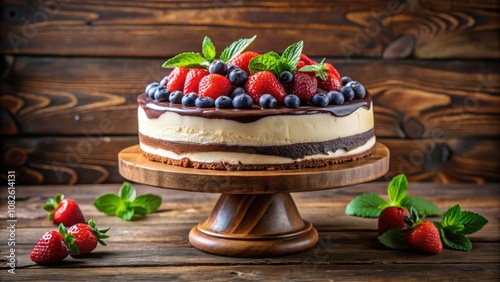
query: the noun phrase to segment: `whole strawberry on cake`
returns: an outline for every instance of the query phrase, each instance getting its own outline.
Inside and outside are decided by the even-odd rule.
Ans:
[[[366,156],[372,152],[375,143],[373,109],[371,96],[361,84],[346,76],[341,77],[333,65],[324,60],[317,62],[303,54],[303,41],[292,44],[280,54],[273,51],[261,54],[246,50],[257,37],[238,39],[222,51],[216,60],[217,51],[209,37],[205,37],[202,44],[202,53],[184,52],[164,62],[163,67],[173,70],[159,82],[154,82],[145,87],[145,93],[138,96],[138,117],[140,149],[147,159],[177,166],[223,170],[278,170],[320,167],[346,161],[352,161]]]

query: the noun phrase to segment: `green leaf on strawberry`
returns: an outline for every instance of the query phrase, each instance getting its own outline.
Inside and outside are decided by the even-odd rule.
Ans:
[[[138,216],[144,216],[158,209],[161,204],[161,197],[153,194],[147,194],[136,196],[136,189],[129,183],[124,181],[119,191],[118,195],[112,194],[102,194],[94,200],[94,206],[100,211],[107,215],[120,217],[124,220],[129,221]]]
[[[220,60],[226,63],[228,62],[242,52],[255,40],[256,36],[255,34],[253,37],[249,38],[243,38],[238,40],[234,42],[224,49],[220,56]]]
[[[388,186],[387,191],[389,202],[387,202],[382,198],[376,195],[368,193],[363,194],[356,197],[348,204],[345,210],[345,214],[355,216],[373,218],[377,218],[386,207],[392,206],[405,208],[409,210],[411,206],[428,216],[432,216],[439,215],[440,212],[437,206],[424,198],[407,196],[408,186],[407,178],[404,174],[400,174],[392,178]],[[304,68],[309,66],[304,66],[300,71]]]
[[[320,79],[324,81],[327,79],[329,70],[324,64],[324,63],[326,59],[325,57],[322,61],[314,65],[307,65],[299,69],[298,71],[303,72],[314,72],[317,77],[322,78]]]
[[[472,251],[472,244],[468,238],[465,235],[474,233],[482,229],[482,227],[489,221],[481,215],[468,211],[462,211],[460,205],[456,204],[447,210],[443,215],[440,222],[435,223],[440,231],[441,237],[445,245],[449,248],[464,251]]]
[[[208,62],[212,62],[216,55],[216,49],[210,38],[207,36],[205,36],[205,37],[202,44],[202,52],[205,58]]]

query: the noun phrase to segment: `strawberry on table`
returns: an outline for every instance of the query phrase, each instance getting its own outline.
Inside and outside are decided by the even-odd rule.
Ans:
[[[380,214],[378,220],[378,233],[381,234],[391,229],[397,228],[401,229],[407,226],[403,219],[405,216],[409,218],[409,213],[405,208],[397,207],[386,207]]]
[[[412,207],[410,210],[410,217],[406,216],[405,215],[404,220],[408,227],[403,230],[403,240],[406,245],[412,249],[422,252],[426,253],[437,254],[441,252],[443,248],[443,246],[438,228],[433,223],[429,221],[425,221],[419,218],[418,212]]]
[[[254,103],[258,103],[261,96],[265,94],[269,94],[274,97],[279,105],[284,105],[284,98],[286,97],[286,93],[285,89],[276,76],[270,71],[259,71],[249,77],[246,83],[245,88],[246,92],[253,98]]]
[[[42,208],[50,213],[48,217],[54,224],[58,225],[62,223],[65,226],[71,226],[77,223],[84,223],[85,220],[81,211],[76,201],[70,198],[65,198],[64,194],[58,194],[53,198],[49,198]]]
[[[53,230],[45,233],[42,237],[36,244],[30,255],[30,258],[32,261],[42,265],[54,263],[62,260],[68,256],[71,252],[78,254],[78,248],[74,243],[75,239],[72,235],[68,234],[64,226],[65,225],[60,224],[58,230],[58,231]]]
[[[228,66],[235,65],[242,69],[243,70],[249,75],[250,75],[249,67],[249,63],[251,59],[260,55],[259,53],[251,51],[246,51],[239,54],[232,59],[228,62]]]
[[[177,91],[175,90],[183,91],[186,78],[187,75],[189,71],[190,70],[186,67],[183,66],[179,67],[175,67],[169,75],[168,77],[167,88],[170,92]]]
[[[210,74],[205,76],[200,80],[198,93],[200,98],[209,97],[215,100],[219,97],[225,95],[227,96],[232,90],[232,86],[228,78],[224,76],[217,74]]]
[[[209,72],[208,70],[203,68],[193,68],[187,73],[184,85],[183,92],[184,93],[186,94],[191,92],[198,93],[199,91],[199,84],[202,78],[210,73]]]
[[[101,230],[97,229],[96,224],[93,220],[89,220],[88,224],[84,223],[79,223],[72,226],[66,231],[70,234],[75,238],[74,244],[78,247],[79,252],[77,253],[70,252],[72,256],[76,255],[80,255],[87,254],[94,250],[98,243],[106,247],[106,243],[102,240],[110,237],[105,234],[110,228]]]

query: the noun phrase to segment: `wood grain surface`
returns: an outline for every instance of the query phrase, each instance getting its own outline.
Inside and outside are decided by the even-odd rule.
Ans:
[[[101,185],[84,185],[26,186],[17,188],[16,207],[18,220],[16,224],[16,275],[7,274],[6,257],[0,256],[2,276],[10,281],[39,281],[53,275],[62,276],[65,280],[80,281],[88,279],[89,271],[95,281],[114,280],[125,281],[152,280],[199,281],[203,279],[210,281],[225,281],[234,279],[257,281],[281,281],[285,280],[316,281],[340,280],[345,281],[389,281],[393,280],[424,281],[434,280],[443,281],[496,281],[500,274],[500,218],[500,190],[498,184],[460,184],[410,183],[409,195],[424,197],[436,203],[442,212],[459,201],[463,210],[473,211],[486,217],[490,221],[482,230],[469,236],[474,247],[470,253],[444,249],[442,253],[430,256],[411,252],[385,249],[377,241],[377,220],[345,216],[344,211],[347,203],[361,193],[386,194],[387,182],[373,182],[339,189],[292,194],[302,217],[313,224],[319,232],[319,240],[317,246],[305,252],[282,257],[257,259],[253,258],[231,258],[207,254],[192,247],[188,241],[188,231],[207,217],[218,198],[218,194],[185,192],[135,185],[138,194],[154,193],[161,196],[163,201],[158,211],[148,215],[144,220],[127,222],[115,217],[106,216],[96,210],[92,203],[97,196],[104,193],[118,193],[119,184]],[[99,246],[92,254],[82,258],[67,258],[63,264],[51,267],[38,266],[29,260],[29,254],[37,240],[47,231],[56,227],[46,219],[46,212],[41,209],[47,198],[62,193],[77,200],[87,220],[93,218],[101,228],[111,227],[107,247]],[[6,189],[0,189],[0,197],[7,198]],[[0,218],[5,222],[7,213],[2,213]],[[429,220],[440,220],[437,216]]]
[[[197,51],[204,36],[208,34],[220,49],[239,38],[259,35],[255,47],[256,51],[282,50],[294,41],[306,40],[306,52],[312,55],[326,55],[349,58],[356,57],[376,57],[397,58],[405,57],[428,58],[499,58],[499,2],[494,0],[472,1],[437,1],[367,0],[360,2],[354,1],[312,1],[308,0],[292,1],[227,1],[223,0],[189,1],[70,1],[66,0],[48,1],[21,1],[10,0],[2,2],[3,15],[1,25],[0,52],[5,54],[101,56],[169,56],[186,51]]]

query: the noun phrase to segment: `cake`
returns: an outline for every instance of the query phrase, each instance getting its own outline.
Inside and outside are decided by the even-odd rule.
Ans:
[[[171,165],[204,169],[229,170],[280,170],[321,167],[347,161],[354,161],[371,154],[375,143],[372,97],[362,84],[346,76],[341,77],[335,68],[324,59],[320,62],[313,61],[303,53],[303,42],[299,41],[286,48],[281,55],[273,51],[262,54],[245,50],[254,41],[255,37],[237,40],[225,49],[216,60],[216,49],[209,37],[204,38],[201,54],[190,52],[182,53],[166,61],[162,66],[174,69],[159,82],[150,83],[138,98],[139,148],[147,159]]]

